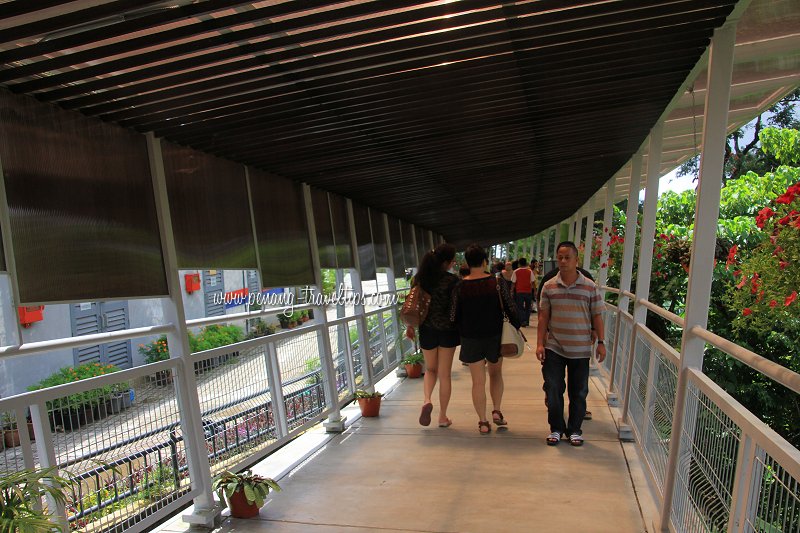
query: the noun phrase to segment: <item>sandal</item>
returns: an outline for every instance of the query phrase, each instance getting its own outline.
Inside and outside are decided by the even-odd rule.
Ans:
[[[487,421],[479,421],[478,425],[480,434],[485,435],[490,433],[491,431],[491,426],[489,422]]]
[[[497,410],[493,410],[492,413],[493,423],[499,426],[503,426],[507,425],[507,421],[505,420],[501,411]]]
[[[431,415],[433,408],[432,403],[426,403],[422,406],[421,413],[419,419],[419,423],[423,426],[429,426],[431,422]]]
[[[582,446],[584,442],[582,435],[575,433],[574,433],[569,436],[570,445],[575,446]]]
[[[584,420],[592,420],[592,412],[587,410],[586,412],[585,410]]]
[[[446,428],[451,426],[452,424],[452,420],[448,418],[447,418],[445,422],[439,422],[438,427],[442,428]]]
[[[561,432],[551,432],[546,439],[546,441],[547,445],[552,446],[553,446],[557,445],[560,441],[561,436]]]

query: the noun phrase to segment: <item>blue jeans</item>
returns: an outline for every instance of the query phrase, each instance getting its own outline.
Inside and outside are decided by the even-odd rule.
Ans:
[[[515,293],[515,301],[518,312],[518,318],[521,325],[525,325],[529,324],[531,309],[532,296],[531,293]]]
[[[546,350],[542,371],[545,380],[544,387],[547,396],[548,408],[548,421],[552,432],[561,432],[568,436],[574,433],[581,434],[581,425],[586,412],[586,398],[588,394],[589,358],[575,359],[566,358],[550,350]],[[564,394],[566,388],[569,398],[569,413],[568,422],[564,422]],[[565,385],[565,372],[567,372],[567,382]]]

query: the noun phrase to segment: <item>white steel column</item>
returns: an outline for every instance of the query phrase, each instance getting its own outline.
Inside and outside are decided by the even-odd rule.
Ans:
[[[345,419],[341,415],[339,404],[339,396],[337,388],[336,371],[333,361],[334,357],[331,345],[326,308],[324,304],[315,307],[315,315],[319,315],[323,329],[318,335],[318,346],[324,379],[323,385],[326,392],[327,407],[330,411],[324,426],[328,433],[344,432],[345,426]],[[314,292],[324,298],[322,289],[323,285],[321,268],[310,187],[304,183],[302,187],[305,205],[314,280],[316,286]]]
[[[598,283],[600,287],[605,286],[607,282],[610,234],[612,230],[614,201],[616,185],[616,175],[613,175],[606,186],[606,200],[604,212],[601,247],[602,251],[600,259],[600,268],[598,278]]]
[[[652,269],[652,259],[654,240],[661,160],[662,155],[663,123],[659,122],[651,131],[649,140],[645,200],[639,241],[640,245],[635,294],[637,298],[649,299],[649,293]],[[619,435],[621,440],[633,440],[632,430],[627,424],[633,368],[635,357],[635,349],[638,331],[646,323],[647,308],[634,301],[633,322],[629,355],[627,363],[627,370],[621,422],[619,426]]]
[[[588,204],[587,216],[586,233],[584,240],[584,253],[583,268],[588,271],[591,266],[591,260],[594,241],[593,231],[595,214],[596,214],[596,202],[597,196],[593,195]]]
[[[389,228],[389,224],[388,215],[384,213],[382,216],[384,221],[385,239],[386,240],[390,270],[387,277],[388,291],[396,296],[397,292],[396,279],[393,250],[391,240],[391,234]],[[402,325],[399,318],[398,307],[394,305],[391,312],[395,335],[395,357],[390,358],[393,364],[399,362],[402,358],[402,343],[401,339],[402,331]],[[442,243],[440,241],[437,245]]]
[[[359,351],[362,364],[362,374],[363,378],[362,389],[374,392],[374,378],[369,349],[369,336],[364,307],[363,300],[364,291],[360,271],[360,262],[358,252],[358,242],[356,236],[354,216],[351,199],[347,199],[346,201],[353,256],[354,268],[350,270],[352,289],[358,293],[359,297],[354,303],[354,311],[356,318],[356,323],[359,342]]]
[[[632,158],[630,182],[630,187],[626,214],[627,218],[624,237],[623,258],[623,263],[621,268],[620,283],[620,290],[629,291],[631,286],[633,259],[638,213],[638,203],[641,180],[641,173],[642,155],[640,149]],[[619,307],[627,312],[629,297],[620,294],[619,301]]]
[[[628,199],[626,228],[624,236],[623,258],[621,267],[620,282],[620,292],[618,300],[618,309],[628,311],[629,298],[622,294],[622,290],[630,290],[636,229],[638,212],[638,199],[640,187],[642,155],[641,149],[634,154],[631,164],[630,189]],[[617,313],[615,338],[611,352],[611,358],[608,399],[609,405],[616,406],[618,401],[615,386],[617,363],[616,364],[620,343],[620,337],[621,313]]]
[[[697,199],[686,303],[685,322],[681,346],[681,368],[678,378],[669,453],[660,520],[661,531],[668,531],[678,468],[688,468],[688,461],[679,461],[682,428],[684,424],[687,389],[687,368],[701,369],[705,342],[693,333],[695,327],[706,328],[711,289],[722,176],[724,171],[724,155],[736,28],[735,22],[730,22],[715,31],[710,50],[701,157]]]
[[[191,483],[200,492],[194,499],[193,513],[183,515],[183,520],[190,524],[213,528],[219,521],[222,509],[215,502],[211,485],[211,473],[205,441],[196,377],[192,364],[184,361],[191,352],[189,345],[173,231],[172,227],[160,139],[156,138],[152,132],[147,132],[146,138],[164,260],[169,296],[164,305],[164,320],[175,325],[175,329],[166,334],[171,358],[179,360],[178,371],[174,379],[181,426],[186,451]]]
[[[575,242],[575,237],[576,233],[575,228],[576,224],[575,222],[577,218],[577,212],[568,220],[569,227],[568,225],[568,240],[574,242]]]

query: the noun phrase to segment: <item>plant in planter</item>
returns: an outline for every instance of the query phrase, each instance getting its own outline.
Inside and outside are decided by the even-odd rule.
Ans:
[[[362,390],[356,390],[355,397],[357,399],[363,417],[375,417],[379,416],[381,403],[382,393],[378,392],[370,392]]]
[[[290,317],[283,313],[278,313],[280,314],[275,315],[279,322],[279,324],[282,329],[286,329],[289,327]]]
[[[106,400],[112,396],[112,386],[109,385],[86,391],[55,399],[47,402],[48,411],[51,411],[51,425],[60,426],[65,430],[71,430],[82,424],[92,423],[96,418],[105,415]],[[63,367],[38,383],[27,387],[30,391],[42,389],[104,375],[118,371],[119,367],[98,363],[87,363],[72,367]]]
[[[264,504],[264,500],[270,490],[281,491],[280,486],[272,479],[253,474],[250,469],[239,473],[223,472],[214,479],[212,489],[216,491],[221,503],[225,506],[227,497],[227,505],[230,506],[232,516],[238,518],[250,518],[258,515],[259,510]]]
[[[424,356],[418,352],[406,356],[400,363],[405,365],[408,378],[419,378],[422,373],[422,364],[424,361]]]
[[[65,500],[64,491],[69,485],[69,480],[56,475],[56,467],[37,470],[26,470],[0,473],[0,531],[6,532],[29,531],[52,531],[58,528],[57,524],[50,521],[46,510],[37,509],[36,505],[44,495],[51,496],[56,502],[64,504]]]

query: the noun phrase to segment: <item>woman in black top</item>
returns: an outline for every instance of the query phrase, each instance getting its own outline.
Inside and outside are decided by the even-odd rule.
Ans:
[[[438,422],[440,427],[449,427],[453,422],[446,416],[451,394],[451,370],[455,349],[459,342],[459,337],[451,316],[454,289],[459,281],[459,277],[449,272],[455,261],[455,247],[445,243],[426,253],[422,259],[412,285],[418,284],[432,297],[425,321],[419,326],[420,342],[426,365],[426,371],[423,382],[424,394],[424,402],[418,422],[424,426],[430,425],[433,407],[431,397],[438,378],[440,382],[439,393],[440,409]],[[409,327],[406,333],[409,338],[414,339],[414,329]]]
[[[489,434],[492,428],[486,417],[486,397],[485,388],[487,368],[489,377],[490,393],[493,405],[492,418],[496,425],[503,426],[507,424],[500,410],[504,388],[502,373],[502,360],[500,356],[500,344],[503,320],[506,315],[514,327],[519,328],[516,309],[509,294],[507,284],[498,281],[498,277],[486,273],[487,256],[484,250],[476,244],[467,247],[464,255],[470,268],[470,274],[462,280],[456,293],[455,318],[461,339],[460,360],[468,364],[472,380],[472,398],[474,407],[479,417],[478,427],[481,434]]]

